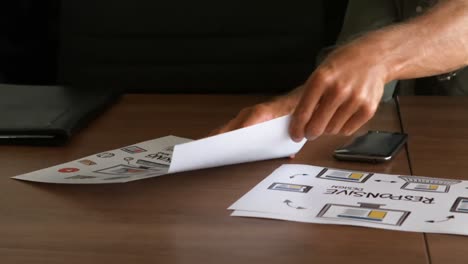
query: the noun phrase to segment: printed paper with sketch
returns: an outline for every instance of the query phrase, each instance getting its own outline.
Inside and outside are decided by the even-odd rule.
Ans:
[[[232,216],[259,217],[312,223],[352,225],[397,230],[436,233],[444,233],[468,235],[468,181],[453,180],[427,177],[393,175],[343,170],[304,165],[283,165],[232,205],[229,209],[234,211]]]
[[[55,183],[84,184],[110,183],[127,182],[179,172],[253,161],[285,157],[289,156],[298,152],[305,142],[297,143],[291,140],[288,134],[289,115],[253,126],[233,131],[223,134],[194,141],[185,138],[170,136],[143,142],[133,145],[89,156],[70,162],[14,177],[16,179],[40,182]]]

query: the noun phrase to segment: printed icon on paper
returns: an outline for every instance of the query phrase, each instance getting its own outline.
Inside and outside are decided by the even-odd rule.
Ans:
[[[309,174],[301,173],[297,173],[299,174],[295,174],[288,177],[291,179],[296,178],[296,177],[309,176]]]
[[[166,165],[170,165],[171,161],[172,154],[167,152],[157,152],[159,153],[154,153],[146,155],[145,157],[159,163]]]
[[[168,165],[144,160],[140,159],[139,158],[136,162],[140,167],[145,168],[156,168],[167,169],[168,167]]]
[[[76,175],[74,176],[67,177],[64,179],[78,180],[91,179],[98,178],[95,176],[90,176],[80,175]]]
[[[79,160],[78,162],[84,165],[89,166],[96,165],[97,163],[93,161],[88,159],[83,159],[85,160]]]
[[[174,146],[172,146],[167,148],[164,150],[168,152],[173,152],[174,150]]]
[[[455,216],[454,215],[450,215],[444,218],[445,219],[433,220],[427,220],[424,222],[431,223],[438,223],[450,221],[450,220],[455,219]]]
[[[127,165],[130,165],[130,161],[134,160],[134,158],[132,157],[125,157],[124,160],[125,161],[129,164]]]
[[[146,152],[146,150],[140,147],[136,146],[130,146],[126,147],[121,149],[121,150],[131,154],[135,154],[139,153]]]
[[[389,180],[391,181],[386,180],[376,179],[373,181],[381,183],[397,183],[397,181]]]
[[[307,209],[307,208],[299,206],[295,206],[292,201],[291,201],[287,199],[282,202],[288,206],[288,207],[299,210]]]
[[[468,213],[468,197],[458,197],[455,201],[450,210],[451,212],[464,213]]]
[[[376,223],[386,225],[401,226],[411,212],[407,211],[381,208],[382,204],[362,203],[357,203],[361,206],[344,205],[336,204],[326,204],[319,213],[316,217],[324,218],[328,218],[338,220],[360,221],[365,222]]]
[[[123,176],[138,176],[145,175],[149,173],[154,173],[154,171],[146,168],[132,167],[133,166],[124,165],[120,164],[122,165],[118,165],[103,169],[95,171],[93,172],[97,173],[114,175]]]
[[[77,168],[62,168],[58,170],[58,172],[63,173],[71,173],[79,171],[79,169]]]
[[[268,187],[268,189],[273,190],[285,191],[294,192],[305,193],[309,192],[310,189],[312,189],[312,186],[303,185],[284,183],[278,183],[276,182],[274,183]]]
[[[356,172],[332,169],[325,168],[315,177],[319,178],[338,181],[354,182],[359,183],[363,183],[367,181],[373,174],[373,173]]]
[[[115,156],[116,155],[110,152],[105,152],[103,153],[97,154],[96,156],[100,158],[110,158]]]
[[[427,177],[411,176],[400,176],[398,177],[406,181],[406,183],[400,189],[416,191],[431,192],[444,193],[448,193],[451,185],[457,184],[461,182],[460,180],[456,180],[436,178]]]

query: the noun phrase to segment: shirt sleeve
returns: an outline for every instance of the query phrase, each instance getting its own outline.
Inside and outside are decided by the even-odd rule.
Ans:
[[[398,22],[398,15],[396,2],[393,0],[350,0],[345,15],[342,28],[337,40],[337,44],[341,44],[366,33],[392,24]]]

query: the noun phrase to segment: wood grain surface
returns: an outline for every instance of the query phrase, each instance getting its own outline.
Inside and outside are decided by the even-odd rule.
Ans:
[[[457,179],[468,180],[468,97],[400,97],[402,119],[405,131],[409,134],[409,143],[410,159],[414,175],[418,175]],[[435,264],[456,263],[468,263],[465,252],[468,247],[468,237],[455,235],[426,234],[431,262]]]
[[[248,191],[280,165],[286,163],[297,163],[400,174],[410,174],[406,153],[402,151],[393,162],[378,165],[335,161],[331,155],[333,150],[350,139],[344,137],[326,136],[308,143],[295,159],[279,159],[182,173],[123,184],[95,185],[64,185],[29,183],[14,180],[10,177],[92,154],[171,134],[195,139],[203,137],[211,130],[234,116],[243,107],[265,100],[264,96],[164,95],[126,95],[114,106],[74,137],[68,145],[63,147],[34,147],[0,146],[0,158],[2,162],[0,184],[0,263],[88,263],[272,263],[428,263],[423,234],[417,233],[390,231],[359,227],[311,224],[251,218],[231,217],[226,208]],[[364,129],[400,131],[399,120],[393,103],[381,106],[375,117]]]

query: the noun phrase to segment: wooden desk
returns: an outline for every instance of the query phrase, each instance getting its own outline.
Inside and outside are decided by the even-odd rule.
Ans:
[[[468,180],[468,97],[400,97],[402,119],[405,131],[409,134],[409,142],[410,160],[414,175],[419,175]],[[456,263],[468,263],[465,252],[468,247],[468,236],[426,234],[431,261],[435,264]]]
[[[332,150],[344,142],[345,138],[327,137],[308,143],[295,160],[282,159],[183,173],[124,184],[91,186],[38,184],[15,181],[9,177],[103,151],[170,134],[193,138],[203,137],[213,128],[235,115],[241,107],[262,101],[265,97],[243,96],[206,96],[128,95],[73,139],[68,146],[59,148],[1,146],[0,151],[2,165],[0,183],[0,260],[1,264],[16,263],[86,263],[262,263],[427,263],[425,243],[422,234],[345,226],[309,224],[272,220],[231,217],[226,208],[283,163],[299,163],[391,173],[410,174],[405,152],[401,152],[394,162],[382,165],[371,165],[335,162],[331,156]],[[383,105],[367,128],[399,131],[399,124],[394,105]]]

